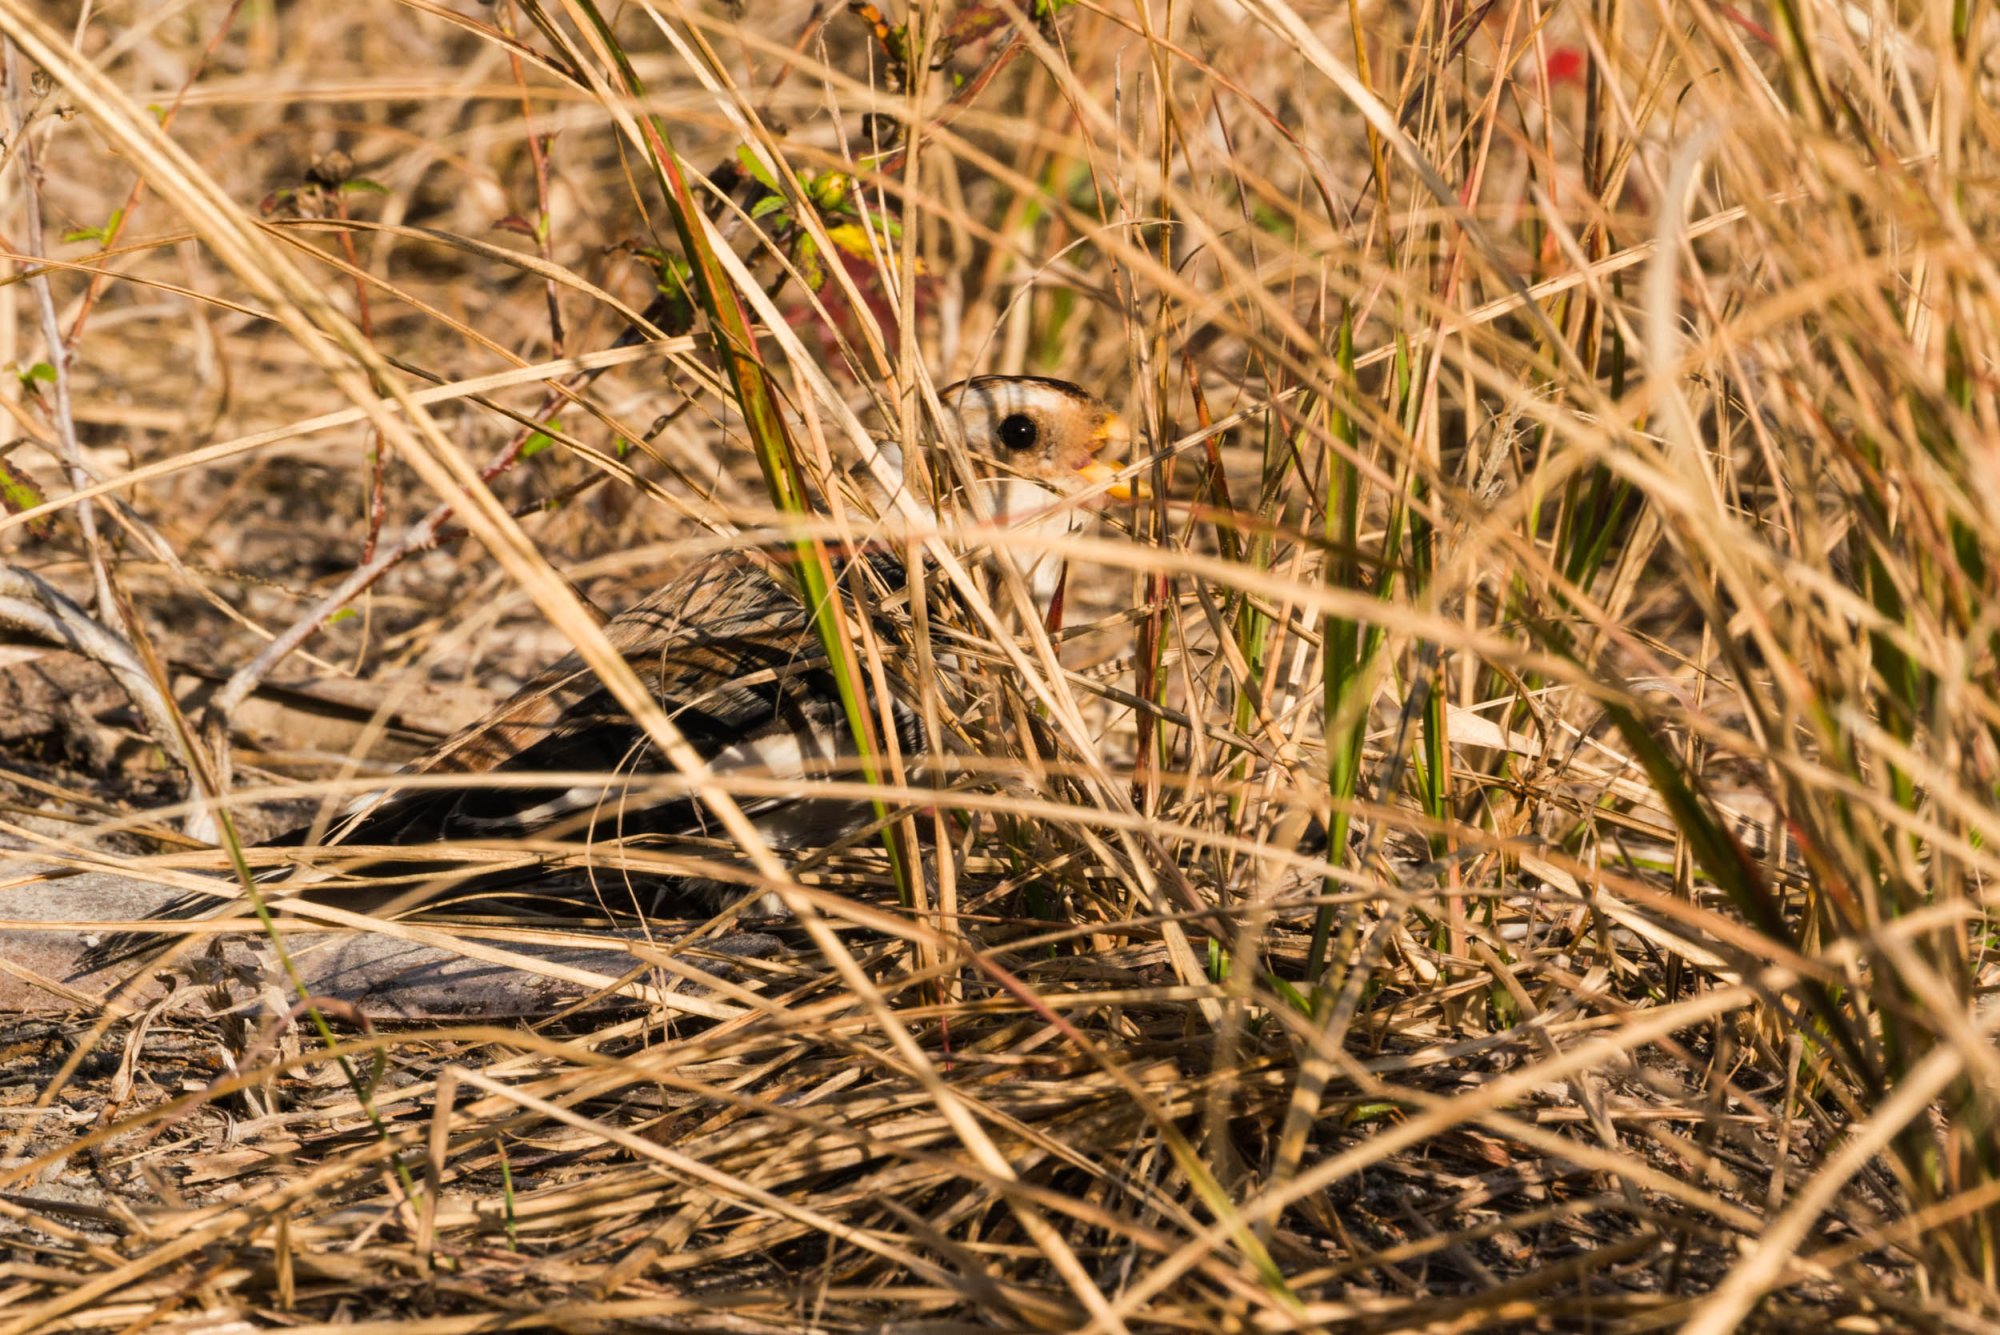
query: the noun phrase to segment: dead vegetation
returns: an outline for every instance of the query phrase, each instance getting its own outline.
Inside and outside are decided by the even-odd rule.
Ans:
[[[587,3],[40,5],[0,0],[5,72],[0,357],[10,429],[0,530],[0,883],[15,947],[101,928],[25,923],[80,870],[164,887],[213,885],[256,841],[389,771],[573,645],[609,675],[598,622],[706,552],[759,541],[830,551],[884,534],[849,471],[868,430],[920,441],[935,386],[992,370],[1067,377],[1126,408],[1148,497],[1073,540],[1059,622],[1009,620],[1008,590],[927,567],[923,648],[964,666],[970,698],[929,702],[963,750],[939,774],[874,784],[895,817],[886,834],[803,865],[720,844],[709,857],[796,907],[790,923],[487,918],[465,903],[334,932],[506,961],[570,988],[561,1003],[431,1025],[286,991],[199,929],[146,995],[75,989],[0,951],[17,1007],[0,1021],[0,1335],[59,1329],[1347,1330],[1989,1330],[2000,1318],[1992,941],[2000,436],[1994,17],[1985,8],[1682,4],[964,3],[901,11]],[[648,851],[606,848],[561,866],[611,897]],[[567,975],[530,947],[597,941]],[[878,646],[850,624],[863,683]]]

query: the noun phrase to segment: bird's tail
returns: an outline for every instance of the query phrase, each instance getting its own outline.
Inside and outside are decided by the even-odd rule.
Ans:
[[[178,934],[141,930],[129,930],[115,933],[92,943],[77,957],[75,975],[98,973],[168,946]],[[194,891],[181,894],[146,916],[151,921],[193,921],[224,911],[231,901],[223,895]],[[295,869],[286,867],[257,875],[254,879],[260,884],[280,882]],[[218,892],[223,883],[218,880]]]

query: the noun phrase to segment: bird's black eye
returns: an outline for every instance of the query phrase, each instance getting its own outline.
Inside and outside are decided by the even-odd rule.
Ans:
[[[998,435],[1001,442],[1011,450],[1021,450],[1036,445],[1039,433],[1035,421],[1025,413],[1014,413],[1003,419],[998,426]]]

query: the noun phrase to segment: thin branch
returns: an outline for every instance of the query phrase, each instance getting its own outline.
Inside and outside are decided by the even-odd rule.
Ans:
[[[73,489],[81,492],[91,481],[83,461],[72,410],[68,346],[64,343],[46,268],[36,267],[27,281],[37,303],[43,333],[54,375],[52,420],[58,456]],[[41,212],[41,175],[23,96],[25,77],[17,49],[11,38],[0,39],[3,52],[10,139],[18,145],[25,200],[26,252],[37,262],[47,255]],[[99,615],[111,620],[121,615],[110,586],[94,503],[79,500],[75,508],[88,558]]]
[[[40,576],[8,564],[0,564],[0,622],[13,624],[48,641],[76,652],[106,668],[146,723],[151,734],[186,771],[196,773],[171,707],[129,640],[106,627]]]

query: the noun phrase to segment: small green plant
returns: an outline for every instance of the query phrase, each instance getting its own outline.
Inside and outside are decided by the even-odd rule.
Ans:
[[[75,242],[92,241],[107,246],[121,229],[124,217],[124,211],[119,209],[113,211],[105,223],[99,227],[73,229],[65,232],[62,237],[65,242]]]

